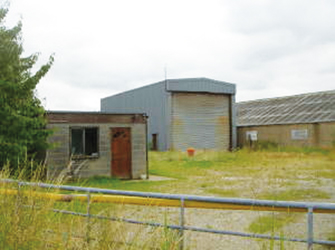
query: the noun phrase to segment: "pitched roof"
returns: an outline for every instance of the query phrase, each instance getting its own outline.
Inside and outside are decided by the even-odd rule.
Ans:
[[[232,94],[236,94],[236,85],[233,83],[225,82],[203,77],[197,78],[190,78],[168,79],[147,85],[126,91],[100,99],[103,100],[109,98],[113,98],[117,96],[123,96],[124,94],[135,93],[140,90],[146,89],[149,93],[149,89],[155,86],[160,85],[165,85],[165,90],[171,92],[202,92],[215,93]]]
[[[218,93],[231,94],[235,94],[236,90],[236,88],[235,84],[211,79],[202,77],[203,78],[193,78],[171,79],[167,79],[165,82],[167,91],[176,92],[201,92]]]
[[[237,103],[237,125],[240,126],[267,125],[284,124],[310,123],[323,122],[330,122],[335,121],[335,90],[319,92],[284,97],[263,99]]]

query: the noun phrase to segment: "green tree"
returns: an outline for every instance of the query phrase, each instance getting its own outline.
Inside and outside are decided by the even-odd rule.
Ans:
[[[18,168],[21,162],[28,159],[33,159],[37,153],[47,149],[47,138],[50,132],[46,128],[46,120],[45,111],[40,101],[35,94],[36,90],[36,86],[40,80],[49,71],[54,59],[51,55],[49,61],[32,74],[32,68],[38,60],[38,54],[33,54],[27,57],[22,57],[23,49],[21,32],[22,26],[21,22],[12,28],[7,28],[3,22],[9,9],[0,6],[0,170],[5,164],[9,164],[12,169]]]

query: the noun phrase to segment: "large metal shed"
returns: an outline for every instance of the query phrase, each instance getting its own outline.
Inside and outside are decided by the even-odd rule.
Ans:
[[[235,84],[204,78],[189,78],[185,79],[169,79],[132,90],[101,99],[101,112],[141,113],[145,113],[149,115],[148,128],[148,139],[152,149],[161,151],[170,150],[185,150],[190,147],[198,149],[227,150],[235,147],[236,141],[235,110],[234,109],[236,88]]]
[[[109,176],[125,179],[134,179],[145,178],[148,176],[147,153],[147,116],[144,114],[117,114],[93,112],[48,111],[47,116],[48,123],[46,127],[54,132],[49,138],[49,142],[53,146],[47,152],[46,160],[48,178],[58,177],[60,174],[65,175],[69,173],[74,177]]]
[[[263,99],[243,102],[237,104],[238,136],[238,145],[241,147],[259,142],[272,142],[284,146],[313,146],[330,147],[335,145],[335,90],[330,91],[326,91],[283,97]]]

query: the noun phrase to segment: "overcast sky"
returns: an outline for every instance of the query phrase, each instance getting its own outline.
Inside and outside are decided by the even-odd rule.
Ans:
[[[163,80],[166,68],[167,78],[205,77],[235,83],[237,87],[237,101],[256,99],[335,89],[335,0],[201,0],[140,0],[98,0],[94,1],[80,0],[11,0],[6,20],[9,27],[22,20],[23,24],[23,34],[25,55],[41,52],[39,63],[45,63],[51,54],[55,53],[55,62],[48,74],[38,85],[38,94],[47,110],[100,110],[100,98]]]

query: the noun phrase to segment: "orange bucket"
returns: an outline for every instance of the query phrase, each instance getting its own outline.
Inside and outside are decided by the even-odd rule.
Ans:
[[[194,156],[195,150],[194,148],[188,148],[187,151],[188,156],[190,157]]]

